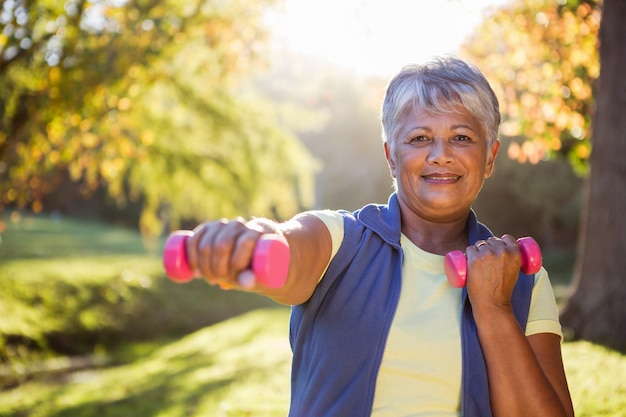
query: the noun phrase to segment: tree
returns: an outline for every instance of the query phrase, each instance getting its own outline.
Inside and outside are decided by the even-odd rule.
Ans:
[[[626,87],[623,75],[626,54],[625,3],[620,0],[588,1],[584,0],[563,0],[556,2],[541,0],[520,0],[496,10],[467,43],[464,50],[486,73],[495,86],[501,101],[503,117],[502,133],[509,157],[524,162],[536,163],[547,158],[567,157],[579,174],[588,176],[574,282],[575,291],[562,311],[562,322],[568,337],[585,339],[620,349],[626,349],[626,335],[623,331],[626,320],[626,310],[622,307],[626,289],[622,276],[626,266],[625,221],[621,215],[626,209],[626,200],[622,191],[626,178],[626,165],[622,157],[626,143]]]
[[[562,230],[563,220],[571,224],[572,211],[580,208],[579,181],[572,179],[562,161],[568,161],[576,174],[583,178],[589,170],[591,121],[595,107],[592,90],[599,73],[597,38],[601,18],[599,2],[572,0],[519,0],[493,10],[463,47],[463,53],[480,66],[490,80],[500,100],[503,121],[501,131],[504,153],[512,160],[533,165],[533,170],[526,170],[526,177],[512,177],[507,194],[518,188],[521,200],[506,200],[518,206],[527,207],[535,216],[533,225],[524,227],[534,232],[544,248],[552,250],[556,246],[574,248],[574,239],[568,244],[557,236],[556,230]],[[486,189],[502,179],[497,176],[486,184]],[[482,194],[477,203],[484,205],[486,195]],[[520,225],[513,224],[507,228],[512,231]]]
[[[599,62],[597,48],[597,35],[600,23],[600,7],[596,1],[578,0],[562,1],[542,0],[518,0],[493,11],[483,22],[471,38],[464,44],[463,52],[481,68],[492,83],[500,100],[503,119],[501,133],[507,145],[506,151],[509,157],[518,161],[534,163],[553,157],[566,156],[577,171],[583,176],[587,171],[590,152],[590,126],[594,109],[593,86],[599,75]]]
[[[569,300],[562,314],[562,324],[573,333],[573,337],[589,340],[626,351],[626,309],[623,304],[626,299],[626,282],[624,276],[626,269],[626,219],[623,214],[626,210],[626,196],[624,192],[626,181],[626,108],[626,79],[623,74],[626,63],[626,2],[619,0],[604,0],[600,33],[600,57],[601,69],[597,92],[597,107],[593,124],[593,150],[590,161],[591,169],[587,184],[584,215],[579,243],[579,256],[575,278],[575,291]]]
[[[122,205],[130,199],[143,202],[140,229],[147,234],[158,234],[167,221],[174,226],[182,219],[258,214],[285,217],[312,203],[313,160],[295,138],[278,127],[269,102],[242,89],[242,81],[261,64],[264,34],[261,20],[271,0],[231,1],[200,0],[188,3],[169,0],[90,1],[80,0],[30,2],[17,0],[3,2],[0,18],[0,207],[11,205],[41,211],[43,196],[57,190],[60,179],[66,176],[79,183],[86,197],[102,186]]]

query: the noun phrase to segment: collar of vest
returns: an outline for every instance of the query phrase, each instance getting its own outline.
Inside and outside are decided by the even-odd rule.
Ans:
[[[374,231],[386,241],[396,246],[400,246],[401,234],[401,218],[400,207],[397,194],[394,192],[389,198],[387,205],[370,204],[355,212],[356,217],[365,225]],[[478,221],[474,211],[470,209],[466,225],[469,244],[473,245],[479,240],[484,240],[493,235],[489,229],[480,223]]]

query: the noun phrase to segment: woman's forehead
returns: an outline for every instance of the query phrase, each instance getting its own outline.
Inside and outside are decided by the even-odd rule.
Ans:
[[[418,121],[431,122],[442,120],[450,121],[455,120],[463,120],[467,123],[480,124],[478,120],[470,111],[463,107],[444,106],[433,108],[416,104],[417,105],[408,106],[402,114],[398,121],[403,124],[409,123],[413,123]]]
[[[413,130],[419,129],[432,130],[438,128],[445,128],[455,130],[463,128],[470,129],[480,136],[484,136],[485,134],[482,124],[474,115],[464,108],[455,109],[451,108],[438,109],[434,111],[420,106],[411,106],[398,120],[398,125],[401,136]]]

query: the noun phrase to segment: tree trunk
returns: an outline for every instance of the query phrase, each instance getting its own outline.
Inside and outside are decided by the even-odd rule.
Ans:
[[[597,107],[593,122],[592,152],[590,161],[591,171],[586,184],[584,208],[578,246],[579,250],[574,280],[574,292],[560,315],[564,331],[575,339],[583,339],[626,352],[626,39],[626,0],[604,0],[600,33],[600,59],[601,67],[596,98]]]

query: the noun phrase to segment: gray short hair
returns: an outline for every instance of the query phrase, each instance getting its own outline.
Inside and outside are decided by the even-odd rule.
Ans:
[[[497,139],[499,126],[501,119],[498,100],[488,81],[478,68],[460,59],[453,57],[440,57],[422,65],[410,65],[403,68],[389,83],[382,106],[381,115],[383,141],[388,142],[395,140],[404,117],[418,106],[433,114],[441,114],[451,111],[466,111],[473,115],[480,124],[487,137],[489,149]]]

